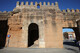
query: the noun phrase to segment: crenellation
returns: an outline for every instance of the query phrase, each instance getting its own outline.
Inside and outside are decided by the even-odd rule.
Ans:
[[[54,3],[50,4],[53,6],[54,6]]]
[[[17,1],[16,6],[17,7],[21,6],[20,5],[19,1]]]
[[[64,10],[63,8],[62,12],[74,13],[77,12],[77,13],[80,12],[79,9],[73,10],[75,9],[71,9],[71,11],[68,7],[67,10]]]
[[[25,5],[24,4],[24,2],[21,2],[21,6]]]
[[[28,2],[26,2],[25,6],[23,1],[22,3],[21,1],[21,5],[19,5],[19,0],[16,5],[16,8],[12,9],[14,10],[9,12],[6,11],[2,12],[0,10],[0,20],[6,20],[6,25],[8,25],[7,29],[6,33],[7,32],[5,35],[9,34],[11,35],[9,45],[8,47],[15,47],[28,48],[32,47],[36,48],[34,47],[41,48],[63,48],[63,39],[62,28],[66,27],[67,28],[76,28],[77,30],[75,30],[76,33],[74,34],[79,33],[78,30],[78,28],[77,24],[80,17],[80,15],[79,17],[80,13],[79,9],[74,10],[74,9],[61,10],[63,11],[61,12],[58,6],[58,2],[55,2],[55,6],[53,2],[51,6],[49,2],[47,4],[44,2],[43,6],[41,2],[39,3],[35,2],[35,4],[34,6],[32,1],[29,6]],[[6,26],[4,24],[4,21],[3,24],[5,27],[4,28],[4,29],[1,28],[1,30],[4,30],[3,32],[0,32],[3,37],[3,34],[5,33],[2,33],[5,32]],[[8,37],[6,37],[6,42],[5,46],[7,46],[8,40],[7,42],[8,38],[7,40]],[[34,43],[33,45],[29,46],[29,44],[31,44]],[[76,35],[79,37],[80,34]],[[1,27],[2,27],[2,21],[1,23]],[[37,8],[40,7],[40,9]],[[15,36],[15,40],[14,38]],[[31,36],[31,40],[30,38]],[[34,40],[35,38],[35,42]],[[3,42],[2,40],[1,42]],[[51,33],[48,33],[49,32]],[[76,39],[77,41],[77,38]],[[29,41],[30,40],[32,41]]]
[[[55,2],[55,5],[58,9],[58,2]]]
[[[33,2],[31,2],[30,5],[33,5]]]
[[[70,9],[72,10],[70,11],[74,13],[76,11],[74,9]]]
[[[43,5],[46,5],[46,2],[44,2]]]
[[[39,3],[35,2],[35,6],[39,5],[37,4]]]
[[[8,11],[2,11],[4,12],[0,11],[0,13],[8,13]]]
[[[42,6],[42,2],[39,2],[40,6]]]
[[[2,12],[5,13],[7,13],[7,11]]]
[[[50,2],[48,2],[47,5],[50,5]]]
[[[21,2],[21,5],[19,1],[17,1],[16,6],[16,7],[23,6],[24,4],[24,2]],[[47,2],[47,4],[46,3],[46,2],[43,2],[44,7],[45,5],[48,5],[49,7],[50,3],[51,2]],[[58,2],[55,2],[55,6],[58,7]],[[31,5],[34,5],[33,2],[30,2],[30,6]],[[27,1],[25,5],[28,5],[29,5],[29,3]],[[51,3],[51,6],[54,6],[54,3]],[[36,3],[35,1],[35,5],[38,5],[37,1]],[[39,2],[40,5],[42,5],[42,2]]]
[[[76,9],[75,12],[80,12],[79,9]]]
[[[28,2],[26,2],[25,6],[23,1],[22,3],[21,1],[21,5],[19,1],[17,1],[16,8],[15,9],[21,8],[19,9],[22,9],[22,7],[25,8],[31,8],[31,7],[35,9],[36,9],[38,5],[39,5],[41,9],[52,9],[52,8],[59,9],[58,4],[58,2],[55,2],[55,7],[53,2],[52,4],[51,2],[51,6],[49,1],[48,3],[47,1],[47,5],[46,2],[45,3],[44,1],[42,6],[42,2],[37,3],[36,1],[34,5],[33,2],[30,2],[30,6]],[[45,8],[44,7],[45,5]],[[48,6],[48,7],[47,8],[47,6]],[[17,7],[18,7],[18,8],[17,8]]]
[[[71,9],[67,8],[66,12],[70,12],[70,10]]]
[[[62,12],[67,12],[64,10],[62,10]]]
[[[9,14],[11,11],[8,11]]]
[[[26,2],[26,5],[28,5],[28,2]]]

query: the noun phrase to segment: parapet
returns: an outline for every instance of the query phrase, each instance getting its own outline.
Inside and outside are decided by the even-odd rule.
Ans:
[[[48,2],[47,5],[50,5],[50,2]]]
[[[2,11],[4,12],[0,11],[0,15],[10,15],[10,12],[12,11]]]
[[[7,11],[2,12],[5,13],[7,13]]]
[[[21,6],[25,5],[24,4],[24,2],[21,2]]]
[[[71,12],[75,12],[75,10],[73,9],[71,9]]]
[[[59,7],[58,6],[58,2],[55,2],[55,5],[58,9]]]
[[[17,1],[16,6],[24,5],[28,5],[29,5],[29,3],[27,1],[26,4],[23,3],[25,2],[21,2],[21,5],[19,1]],[[55,6],[58,6],[58,2],[55,2]],[[43,2],[43,5],[46,5],[46,2]],[[50,2],[47,2],[47,5],[50,5]],[[31,5],[33,5],[33,2],[30,2],[30,4]],[[40,2],[38,3],[42,5],[42,2]],[[54,5],[53,2],[52,5]],[[37,3],[36,1],[35,4]]]
[[[69,12],[70,12],[70,9],[68,7],[66,11]]]
[[[34,6],[34,8],[38,8],[36,6],[38,6],[38,5],[43,8],[43,6],[45,7],[46,6],[49,8],[49,7],[54,7],[54,8],[57,7],[57,8],[60,8],[58,7],[58,2],[55,2],[55,5],[54,5],[54,3],[47,2],[47,5],[46,2],[43,2],[43,5],[42,5],[42,2],[37,3],[36,1],[34,5],[33,2],[30,2],[30,5],[29,5],[29,2],[27,2],[24,4],[24,2],[21,2],[21,5],[19,1],[17,1],[17,3],[16,3],[16,7],[20,8],[19,7],[23,7],[24,6],[24,7],[28,7],[30,6],[33,7]],[[52,4],[50,5],[50,4]],[[55,7],[54,7],[55,6]]]
[[[73,13],[78,12],[76,13],[80,12],[80,10],[78,9],[75,10],[73,9],[70,10],[69,8],[66,10],[62,10],[62,12],[67,12],[68,13],[72,12]]]
[[[19,7],[20,4],[19,1],[17,1],[16,6],[17,7]]]
[[[4,12],[0,11],[0,13],[9,13],[6,11],[2,11]]]
[[[9,17],[9,13],[6,11],[2,12],[1,10],[0,12],[0,20],[2,21],[3,20],[7,20]]]
[[[80,10],[78,9],[74,10],[77,12],[80,12]]]
[[[26,5],[28,5],[28,2],[26,2]]]

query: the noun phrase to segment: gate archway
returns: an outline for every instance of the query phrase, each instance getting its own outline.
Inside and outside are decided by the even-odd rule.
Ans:
[[[37,24],[33,23],[31,23],[28,28],[28,47],[30,47],[34,45],[35,46],[39,46],[39,41],[38,43],[39,35],[39,29]]]

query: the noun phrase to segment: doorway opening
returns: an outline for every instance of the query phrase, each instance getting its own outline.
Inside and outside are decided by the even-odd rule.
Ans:
[[[9,20],[4,20],[0,21],[0,49],[3,49],[4,48],[6,44],[6,40],[8,29],[8,23],[7,25],[8,21]]]
[[[31,23],[28,28],[28,47],[35,46],[33,47],[38,47],[39,45],[38,38],[39,40],[39,29],[37,24],[33,23]]]
[[[74,30],[71,28],[63,28],[63,36],[64,40],[75,40],[76,38]]]
[[[64,48],[69,48],[65,46],[70,46],[77,47],[77,36],[76,32],[78,31],[76,27],[69,27],[71,28],[67,27],[64,27],[63,30],[63,42]]]

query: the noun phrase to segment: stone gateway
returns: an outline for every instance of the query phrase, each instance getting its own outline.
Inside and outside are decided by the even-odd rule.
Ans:
[[[80,40],[80,11],[79,9],[73,10],[75,9],[69,10],[71,9],[63,10],[61,11],[58,6],[58,2],[55,2],[55,6],[53,2],[50,6],[50,4],[48,1],[47,6],[45,2],[44,1],[43,6],[41,2],[39,3],[35,2],[35,4],[34,6],[32,1],[29,6],[28,2],[26,2],[25,6],[23,1],[22,3],[21,1],[21,6],[19,2],[20,1],[18,1],[15,8],[14,7],[13,11],[8,12],[4,11],[5,12],[0,12],[0,30],[4,31],[2,33],[2,34],[0,34],[1,35],[2,35],[6,38],[3,39],[5,40],[3,44],[5,46],[7,46],[7,40],[8,38],[7,39],[6,35],[9,34],[11,35],[10,39],[9,44],[8,46],[11,47],[27,48],[31,47],[34,48],[63,48],[63,36],[62,29],[65,28],[72,28],[75,32],[77,41],[78,40]],[[40,8],[37,7],[39,6]]]

